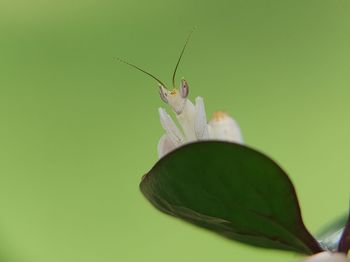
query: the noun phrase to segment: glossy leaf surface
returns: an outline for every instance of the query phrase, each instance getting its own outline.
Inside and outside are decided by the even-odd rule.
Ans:
[[[350,247],[350,212],[349,210],[348,218],[345,226],[342,233],[339,243],[338,248],[338,252],[342,252],[343,253],[348,254]]]
[[[208,141],[190,144],[183,146],[162,158],[143,178],[140,187],[146,198],[158,209],[170,215],[180,218],[198,226],[208,229],[228,238],[255,246],[295,251],[300,253],[311,254],[322,251],[317,242],[306,229],[302,221],[298,202],[293,185],[284,171],[273,161],[264,155],[248,147],[232,143]]]
[[[328,225],[316,236],[318,241],[319,241],[324,249],[331,251],[337,251],[339,243],[340,240],[343,233],[344,228],[346,224],[348,216],[344,215],[340,217],[333,221]]]

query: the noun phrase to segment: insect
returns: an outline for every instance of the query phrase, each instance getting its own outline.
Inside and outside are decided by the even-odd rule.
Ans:
[[[188,99],[189,91],[189,85],[185,79],[181,79],[179,88],[176,88],[176,73],[185,51],[193,32],[193,29],[186,40],[174,69],[172,77],[172,89],[169,89],[159,78],[145,70],[133,64],[121,59],[118,60],[144,73],[157,81],[159,88],[159,94],[162,101],[170,106],[176,117],[181,129],[179,129],[173,120],[164,108],[158,108],[160,121],[165,133],[160,139],[158,143],[158,156],[160,158],[176,148],[186,143],[202,140],[221,140],[239,143],[243,143],[243,141],[239,127],[235,120],[226,113],[222,111],[215,112],[213,117],[208,123],[207,121],[203,97],[196,97],[194,104]]]

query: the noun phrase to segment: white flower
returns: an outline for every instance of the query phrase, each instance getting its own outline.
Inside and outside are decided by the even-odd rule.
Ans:
[[[300,261],[303,262],[349,262],[345,254],[341,253],[333,253],[328,251],[324,251],[326,252],[319,253],[310,257],[308,257],[307,259]]]
[[[218,140],[239,143],[243,143],[243,141],[239,127],[234,119],[224,112],[215,112],[213,117],[208,123],[207,121],[203,98],[201,97],[197,97],[194,104],[188,99],[189,89],[187,82],[182,79],[180,88],[170,91],[160,84],[160,97],[165,103],[169,104],[176,116],[180,129],[166,111],[164,108],[159,108],[160,121],[165,133],[160,139],[158,146],[158,157],[161,158],[169,152],[186,143],[202,140]]]

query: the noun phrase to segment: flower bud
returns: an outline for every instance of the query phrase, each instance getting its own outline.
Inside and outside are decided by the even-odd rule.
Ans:
[[[243,143],[243,140],[241,134],[240,129],[238,125],[234,119],[224,112],[220,111],[214,113],[213,118],[209,121],[208,126],[209,124],[209,135],[210,139],[218,140],[227,141],[238,143]]]

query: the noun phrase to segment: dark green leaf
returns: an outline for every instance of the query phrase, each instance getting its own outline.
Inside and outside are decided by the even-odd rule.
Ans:
[[[343,233],[344,227],[347,221],[348,215],[343,215],[331,223],[326,227],[318,234],[317,235],[317,239],[324,248],[331,251],[337,251],[337,250],[342,233]]]
[[[347,254],[350,248],[350,209],[349,212],[346,224],[344,228],[339,242],[338,249],[337,251],[340,252]]]
[[[183,146],[169,154],[160,160],[143,179],[140,186],[145,197],[158,209],[168,214],[185,220],[198,226],[206,228],[230,239],[261,247],[295,251],[301,253],[310,254],[322,251],[316,240],[312,237],[303,224],[297,199],[293,185],[283,170],[274,162],[264,155],[245,146],[232,143],[208,141],[194,143]]]

